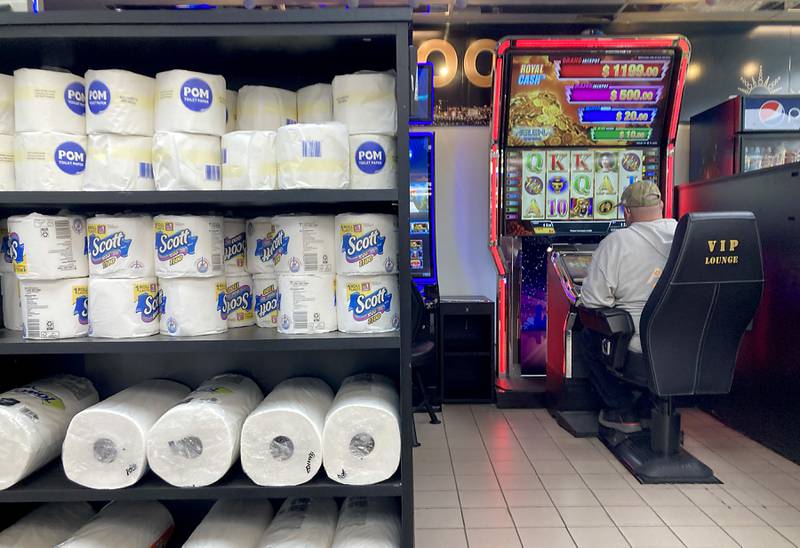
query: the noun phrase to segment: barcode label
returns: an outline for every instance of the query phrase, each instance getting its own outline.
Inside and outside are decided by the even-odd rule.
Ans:
[[[308,254],[303,254],[303,262],[306,272],[314,271],[318,271],[319,269],[318,261],[318,257],[316,253],[312,253]]]
[[[153,167],[151,163],[141,162],[139,165],[139,177],[144,178],[150,179],[154,179]]]
[[[295,311],[293,314],[294,329],[301,330],[308,330],[308,311]]]
[[[321,157],[321,141],[310,141],[302,140],[302,157],[312,157],[317,158]]]
[[[222,255],[220,254],[212,254],[212,267],[215,268],[220,267],[222,264]]]
[[[35,318],[31,318],[26,321],[25,324],[28,339],[29,338],[37,338],[37,339],[41,337],[40,324],[40,320]]]
[[[221,169],[219,165],[205,165],[205,176],[206,180],[213,181],[221,181]]]
[[[56,220],[54,224],[55,228],[55,236],[58,240],[71,238],[70,225],[70,221],[66,219]]]

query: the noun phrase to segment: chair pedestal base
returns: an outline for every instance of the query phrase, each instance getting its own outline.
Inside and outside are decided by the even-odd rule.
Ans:
[[[571,410],[567,411],[551,411],[552,416],[561,427],[577,438],[594,437],[598,437],[598,415],[597,411],[576,411]]]

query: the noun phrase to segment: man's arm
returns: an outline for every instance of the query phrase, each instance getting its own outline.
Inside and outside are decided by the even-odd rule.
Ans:
[[[611,251],[608,242],[602,242],[594,254],[593,259],[589,268],[587,275],[582,284],[580,303],[589,308],[597,308],[612,307],[616,305],[615,292],[616,282],[610,274],[608,269],[613,259],[610,257]]]

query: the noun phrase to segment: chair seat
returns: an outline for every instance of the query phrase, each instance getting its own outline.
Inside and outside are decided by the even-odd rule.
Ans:
[[[427,340],[412,344],[411,352],[412,356],[412,367],[415,366],[420,365],[422,361],[421,359],[434,350],[435,346],[433,341]]]
[[[625,366],[617,374],[627,381],[643,387],[648,387],[650,375],[650,368],[645,359],[642,353],[629,351],[625,358]]]

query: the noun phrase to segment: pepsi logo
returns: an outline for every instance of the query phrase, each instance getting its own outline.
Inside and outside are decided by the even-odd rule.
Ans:
[[[794,107],[787,112],[783,104],[777,100],[767,100],[759,107],[758,114],[759,121],[765,126],[772,127],[776,127],[786,123],[787,119],[792,120],[796,120],[800,119],[800,108]]]

